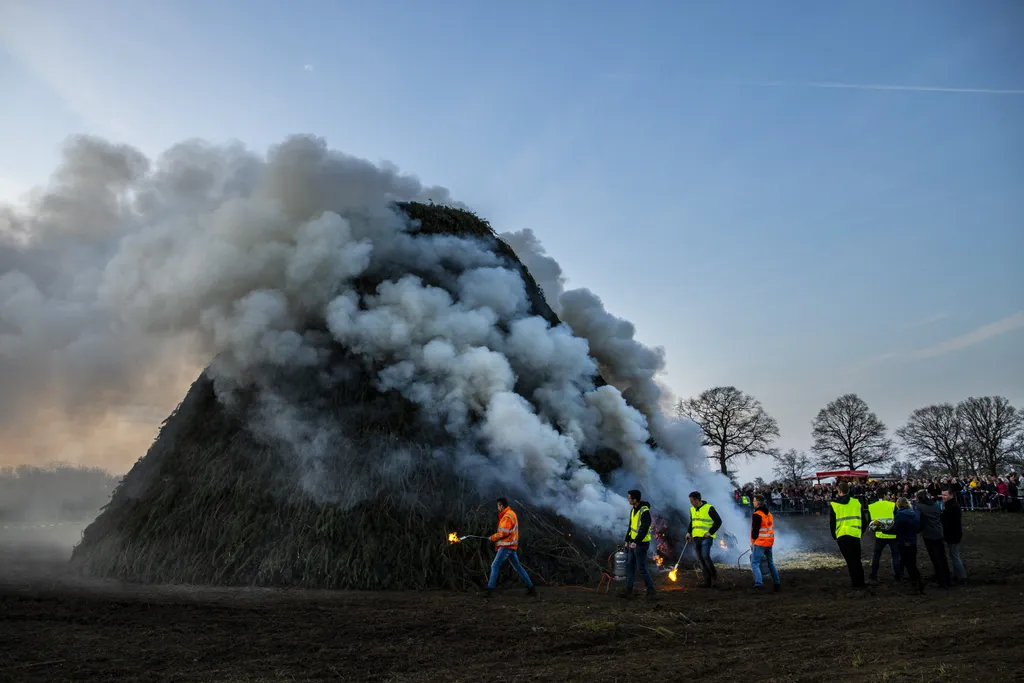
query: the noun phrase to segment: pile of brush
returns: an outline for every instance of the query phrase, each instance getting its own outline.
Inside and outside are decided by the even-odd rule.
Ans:
[[[418,408],[395,391],[382,393],[375,388],[372,369],[340,348],[331,363],[340,380],[324,393],[313,376],[281,375],[274,390],[294,404],[332,420],[345,437],[317,453],[315,495],[303,481],[310,469],[293,448],[259,435],[252,426],[259,418],[245,395],[230,404],[218,399],[210,373],[203,373],[163,426],[151,448],[126,476],[98,518],[85,531],[71,558],[73,567],[86,575],[142,582],[364,589],[464,589],[484,583],[494,553],[486,541],[447,542],[448,533],[489,535],[497,525],[494,495],[514,497],[516,492],[478,489],[461,477],[452,459],[438,456],[454,450],[450,435],[418,418]],[[608,548],[576,532],[557,515],[513,503],[521,522],[521,558],[538,583],[578,584],[598,579]],[[530,274],[483,220],[463,210],[423,204],[402,204],[402,209],[419,222],[423,234],[471,235],[486,240],[524,275],[532,311],[556,325],[558,321]],[[604,449],[592,460],[602,475],[622,463],[617,454]],[[398,471],[382,470],[383,454],[405,453],[407,465]],[[371,292],[376,283],[364,282],[360,287]]]

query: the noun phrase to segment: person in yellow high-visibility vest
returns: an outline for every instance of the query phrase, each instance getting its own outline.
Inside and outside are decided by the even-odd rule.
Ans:
[[[694,491],[689,494],[689,499],[691,503],[690,514],[690,521],[685,540],[693,542],[695,549],[705,577],[705,586],[711,588],[717,587],[717,571],[711,557],[712,546],[717,532],[722,524],[721,518],[714,507],[702,499],[700,491]]]
[[[840,496],[830,502],[830,521],[831,531],[847,564],[853,588],[858,589],[866,586],[861,556],[861,541],[863,520],[861,501],[849,494],[849,484],[844,481],[837,485]]]
[[[628,491],[628,500],[631,506],[629,527],[626,534],[624,545],[627,555],[627,572],[625,589],[619,596],[628,599],[633,597],[635,576],[638,570],[645,584],[647,598],[652,599],[656,597],[654,583],[647,566],[647,557],[652,537],[652,521],[649,502],[643,501],[641,491],[635,489]]]
[[[888,533],[877,529],[874,533],[874,545],[869,580],[873,583],[878,582],[878,573],[881,556],[886,548],[890,549],[895,580],[900,582],[903,572],[900,561],[900,556],[895,533]],[[876,500],[868,505],[868,511],[871,523],[880,520],[894,520],[896,507],[894,497],[891,492],[887,492],[881,499]]]

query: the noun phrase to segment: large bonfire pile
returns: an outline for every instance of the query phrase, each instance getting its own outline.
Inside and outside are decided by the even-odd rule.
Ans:
[[[448,537],[488,535],[496,525],[495,496],[508,496],[521,516],[522,559],[541,583],[595,580],[627,520],[626,489],[639,486],[677,536],[693,487],[724,500],[729,482],[709,473],[695,424],[667,418],[660,407],[667,399],[654,377],[664,368],[664,353],[635,341],[633,325],[608,313],[597,296],[585,289],[565,290],[561,271],[528,230],[497,236],[486,223],[451,200],[446,190],[331,150],[317,138],[296,135],[259,156],[239,147],[184,142],[152,162],[136,150],[92,138],[73,140],[49,188],[22,211],[0,207],[0,319],[5,331],[0,372],[24,419],[59,406],[79,435],[125,405],[172,404],[181,394],[165,395],[184,369],[201,374],[73,552],[72,564],[86,574],[140,581],[365,588],[463,588],[483,581],[492,553],[478,538],[450,544]],[[50,431],[51,421],[32,429],[0,420],[0,439]],[[671,553],[672,534],[659,531],[659,551]]]
[[[378,391],[375,368],[338,346],[330,366],[344,379],[322,394],[312,373],[276,372],[276,388],[289,401],[334,417],[346,436],[319,461],[317,494],[303,484],[304,466],[287,445],[255,433],[251,426],[261,418],[251,399],[226,404],[217,398],[213,379],[205,372],[165,423],[148,453],[131,469],[100,516],[86,529],[72,559],[73,566],[90,575],[146,582],[379,589],[464,588],[485,581],[493,554],[486,542],[474,539],[452,544],[449,533],[490,535],[497,523],[493,495],[505,491],[496,486],[483,489],[434,453],[455,447],[450,434],[420,416],[421,409],[396,391]],[[518,503],[524,563],[540,582],[579,583],[595,579],[609,548],[556,514]],[[527,270],[484,220],[463,209],[409,202],[399,208],[418,223],[417,234],[474,237],[489,245],[525,279],[531,310],[554,326],[560,322]],[[618,454],[606,447],[584,457],[605,475],[622,463]],[[413,465],[396,476],[376,471],[376,464],[398,452],[407,453]],[[372,495],[351,507],[343,504],[348,486],[375,487]],[[363,295],[373,295],[379,283],[369,279],[356,284]]]

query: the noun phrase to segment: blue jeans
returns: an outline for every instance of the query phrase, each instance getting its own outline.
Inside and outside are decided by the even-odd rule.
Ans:
[[[710,537],[703,537],[693,539],[694,546],[697,556],[703,570],[705,580],[708,584],[717,579],[717,571],[711,558],[711,550],[715,540]]]
[[[638,569],[648,591],[652,592],[655,590],[653,580],[647,567],[647,556],[649,547],[649,543],[637,543],[636,549],[627,549],[627,558],[626,591],[632,591],[634,587],[635,577],[637,569]]]
[[[751,569],[756,587],[761,587],[763,579],[762,575],[761,566],[762,559],[766,559],[768,564],[769,570],[774,584],[779,585],[781,581],[778,571],[773,558],[773,547],[754,546],[751,552],[750,561]]]
[[[890,548],[894,573],[897,580],[900,580],[903,572],[901,567],[899,549],[895,539],[883,539],[876,536],[874,544],[870,575],[871,580],[877,580],[880,562],[881,557],[886,547]]]
[[[533,587],[533,584],[528,574],[519,562],[517,551],[507,547],[501,547],[497,551],[491,566],[491,571],[488,586],[488,590],[493,590],[496,586],[501,566],[508,560],[513,568],[523,580],[528,587]]]
[[[960,556],[959,543],[946,543],[952,567],[954,578],[960,581],[967,580],[966,572]]]

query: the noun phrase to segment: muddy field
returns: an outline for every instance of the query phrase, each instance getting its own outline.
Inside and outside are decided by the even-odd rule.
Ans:
[[[588,589],[543,587],[533,600],[511,583],[489,602],[469,593],[333,593],[122,586],[107,582],[77,582],[59,572],[67,546],[40,544],[39,538],[62,541],[78,532],[61,528],[33,532],[31,551],[26,530],[4,532],[0,540],[0,681],[202,681],[232,683],[264,681],[635,681],[643,680],[760,681],[819,681],[837,676],[845,681],[1024,681],[1024,515],[967,514],[964,553],[971,584],[948,592],[931,589],[921,598],[893,584],[884,558],[881,586],[855,593],[818,517],[796,520],[821,550],[791,557],[783,566],[783,593],[751,596],[749,570],[723,569],[723,588],[717,591],[698,588],[692,570],[664,589],[661,600],[629,602]]]

